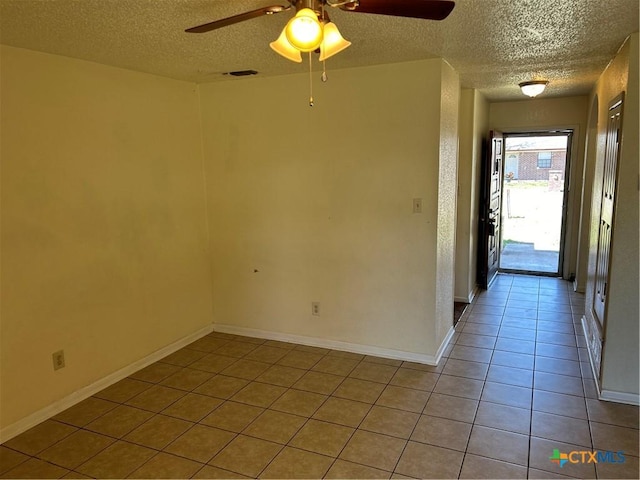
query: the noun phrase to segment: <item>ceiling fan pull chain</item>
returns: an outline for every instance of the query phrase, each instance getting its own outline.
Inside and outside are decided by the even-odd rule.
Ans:
[[[321,76],[321,80],[322,82],[326,82],[328,79],[328,77],[326,71],[326,60],[323,60],[323,71]]]
[[[310,84],[309,82],[310,90],[309,106],[312,107],[314,106],[313,93],[313,88],[312,67],[312,61],[311,52],[309,52],[309,76]]]

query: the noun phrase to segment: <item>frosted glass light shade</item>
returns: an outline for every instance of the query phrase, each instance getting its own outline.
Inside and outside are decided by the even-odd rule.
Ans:
[[[288,22],[285,28],[286,38],[291,45],[302,52],[311,52],[319,47],[323,38],[323,29],[314,11],[308,8],[303,8],[297,12],[295,16]]]
[[[293,47],[288,41],[286,37],[285,29],[283,29],[279,37],[276,41],[270,43],[270,47],[276,52],[287,59],[300,64],[302,60],[300,51]]]
[[[540,94],[544,91],[549,81],[543,80],[537,80],[535,81],[529,81],[520,83],[519,85],[521,89],[522,93],[530,97],[535,97]]]
[[[320,46],[321,53],[320,54],[319,60],[323,61],[349,47],[351,43],[343,38],[337,27],[332,21],[324,25],[324,33],[323,40]]]

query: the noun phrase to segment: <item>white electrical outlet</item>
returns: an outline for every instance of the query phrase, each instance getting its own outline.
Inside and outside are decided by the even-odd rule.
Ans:
[[[320,316],[320,303],[318,302],[312,302],[312,307],[311,309],[312,315],[316,316]]]
[[[53,366],[54,370],[58,370],[65,367],[65,363],[64,350],[60,350],[52,354]]]

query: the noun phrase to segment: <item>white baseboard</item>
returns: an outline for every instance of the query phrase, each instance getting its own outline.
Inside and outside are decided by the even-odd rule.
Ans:
[[[606,390],[602,390],[599,395],[599,399],[604,401],[608,401],[627,404],[636,406],[640,406],[640,396],[636,394]]]
[[[285,342],[362,354],[398,360],[408,361],[430,365],[437,365],[437,364],[453,334],[453,326],[450,330],[435,356],[380,347],[326,339],[322,338],[283,333],[223,324],[214,324],[214,331],[218,332]]]
[[[193,342],[213,331],[213,325],[209,325],[193,333],[182,338],[163,348],[156,351],[149,355],[78,390],[55,402],[0,430],[0,444],[5,442],[87,398],[121,380]]]
[[[478,286],[476,285],[471,292],[470,291],[466,297],[460,296],[454,296],[454,302],[472,303],[478,292]]]

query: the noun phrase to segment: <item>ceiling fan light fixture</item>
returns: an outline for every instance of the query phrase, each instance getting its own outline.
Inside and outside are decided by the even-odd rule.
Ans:
[[[296,14],[286,25],[285,30],[286,38],[291,45],[302,52],[310,52],[316,50],[321,44],[323,37],[323,29],[315,12],[308,8],[302,8]]]
[[[519,85],[523,94],[533,98],[540,94],[544,91],[546,87],[549,82],[545,80],[535,80],[531,81],[521,82]]]
[[[351,43],[342,37],[336,25],[332,22],[329,22],[324,25],[322,42],[320,46],[321,53],[320,54],[319,61],[323,61],[340,52],[349,47]]]
[[[274,51],[287,59],[297,63],[301,63],[302,59],[300,51],[293,47],[286,38],[285,27],[282,31],[278,39],[270,43],[270,46]]]

